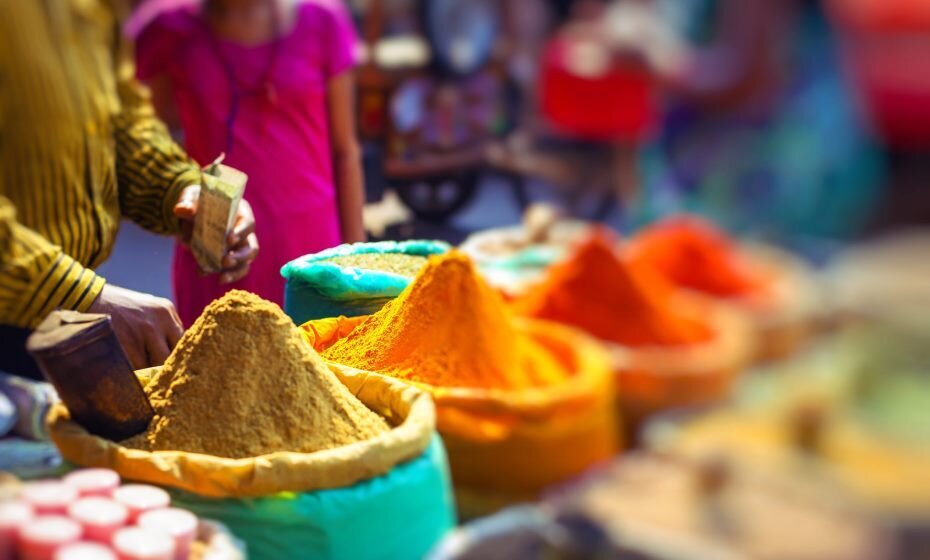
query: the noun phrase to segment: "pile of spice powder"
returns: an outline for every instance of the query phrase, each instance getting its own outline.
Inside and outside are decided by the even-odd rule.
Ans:
[[[358,253],[325,259],[319,262],[329,262],[342,267],[351,267],[359,269],[394,273],[398,275],[411,278],[416,276],[427,262],[427,258],[419,255],[410,255],[402,253]]]
[[[444,255],[433,257],[407,289],[360,325],[350,334],[323,352],[326,359],[358,368],[437,386],[512,389],[542,386],[564,381],[570,374],[551,352],[516,326],[501,297],[480,278],[470,260],[460,252],[452,251]]]
[[[749,295],[764,296],[770,284],[770,276],[752,265],[728,237],[708,223],[693,217],[681,216],[667,219],[641,231],[629,246],[629,258],[636,266],[649,268],[679,286],[722,298],[740,297]]]
[[[615,249],[616,239],[609,230],[600,227],[576,249],[569,259],[551,268],[544,280],[512,303],[513,310],[520,315],[551,320],[579,327],[600,339],[630,346],[657,346],[684,345],[707,341],[713,334],[712,329],[701,319],[676,307],[676,288],[648,270],[640,270],[622,260]]]
[[[304,342],[292,321],[275,305],[245,291],[232,291],[209,305],[201,316],[185,334],[163,367],[145,389],[157,414],[146,432],[127,441],[124,445],[149,450],[178,450],[231,458],[246,458],[279,451],[314,452],[372,438],[390,429],[384,419],[365,407],[338,379],[315,352]]]

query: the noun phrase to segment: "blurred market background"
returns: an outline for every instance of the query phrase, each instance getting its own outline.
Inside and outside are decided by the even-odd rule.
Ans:
[[[518,0],[428,1],[349,1],[364,45],[358,76],[358,131],[364,142],[368,210],[365,221],[371,239],[439,238],[458,243],[477,230],[518,223],[529,204],[542,201],[558,205],[567,215],[600,220],[626,233],[662,215],[684,210],[700,212],[736,233],[776,240],[820,261],[846,243],[929,222],[930,200],[926,193],[930,172],[930,70],[927,66],[929,8],[921,1],[836,0],[787,2]],[[170,240],[153,236],[127,223],[103,274],[120,285],[169,297]],[[183,1],[151,0],[138,7],[137,22]]]
[[[930,558],[930,127],[930,0],[347,0],[363,44],[357,76],[359,137],[363,140],[366,192],[365,225],[371,240],[438,239],[463,246],[492,284],[514,297],[568,257],[571,243],[596,222],[615,230],[617,243],[635,246],[643,230],[686,214],[703,219],[680,226],[705,244],[688,257],[695,274],[715,275],[718,266],[693,255],[740,256],[783,281],[777,314],[765,303],[741,301],[760,322],[760,346],[739,378],[727,365],[700,367],[724,358],[695,353],[654,367],[675,369],[687,361],[716,388],[700,395],[659,384],[627,410],[644,407],[626,426],[639,449],[612,467],[546,494],[542,504],[513,508],[462,527],[435,553],[444,558],[591,557],[690,558]],[[171,239],[155,237],[126,222],[111,259],[98,271],[114,284],[170,298]],[[147,0],[136,9],[135,26],[179,0]],[[695,485],[710,506],[702,510],[688,489]]]

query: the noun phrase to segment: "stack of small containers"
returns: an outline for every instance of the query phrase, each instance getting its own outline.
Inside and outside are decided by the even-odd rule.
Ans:
[[[107,469],[88,469],[75,471],[60,480],[42,480],[24,484],[15,500],[0,503],[0,560],[186,560],[190,555],[191,546],[196,537],[199,521],[191,512],[171,507],[169,493],[154,486],[131,484],[122,485],[118,473]]]

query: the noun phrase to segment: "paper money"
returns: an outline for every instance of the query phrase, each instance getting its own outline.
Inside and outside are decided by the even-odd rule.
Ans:
[[[234,224],[240,202],[244,192],[248,177],[242,172],[221,163],[222,157],[205,168],[191,242],[191,249],[201,270],[206,273],[215,273],[223,269],[222,261],[227,251],[227,237]]]

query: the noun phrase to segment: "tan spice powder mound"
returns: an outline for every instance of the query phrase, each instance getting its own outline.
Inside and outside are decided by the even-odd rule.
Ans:
[[[126,446],[149,450],[178,450],[231,458],[247,458],[279,451],[314,452],[372,438],[390,429],[384,419],[367,408],[347,389],[301,337],[289,317],[276,305],[245,291],[232,291],[209,305],[201,316],[185,334],[161,370],[145,389],[157,414],[146,432],[125,442]]]

